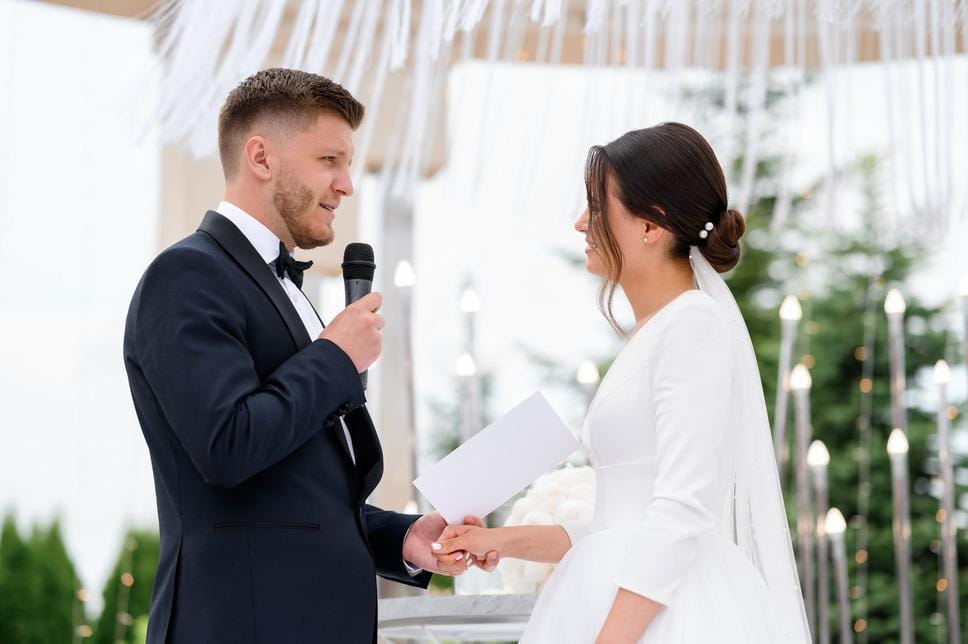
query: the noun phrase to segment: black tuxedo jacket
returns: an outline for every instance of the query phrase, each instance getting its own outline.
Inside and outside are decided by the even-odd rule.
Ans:
[[[276,277],[241,232],[223,216],[208,211],[198,231],[164,251],[147,269],[131,301],[124,335],[124,358],[134,404],[151,455],[160,524],[161,552],[149,616],[148,644],[374,642],[376,623],[376,575],[426,588],[430,574],[410,577],[402,559],[402,540],[416,517],[383,511],[364,503],[382,476],[382,450],[367,410],[359,376],[349,356],[328,340],[312,340]],[[343,415],[353,441],[357,463],[353,465],[338,418]]]

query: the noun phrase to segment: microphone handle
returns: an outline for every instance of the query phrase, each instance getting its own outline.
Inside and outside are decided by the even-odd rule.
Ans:
[[[347,306],[367,295],[372,291],[372,280],[360,279],[345,279],[344,283],[345,301]],[[360,375],[362,386],[366,391],[368,379],[368,371],[364,370]]]

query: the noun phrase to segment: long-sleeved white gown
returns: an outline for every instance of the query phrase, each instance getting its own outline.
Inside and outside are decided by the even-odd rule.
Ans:
[[[697,289],[682,294],[659,311],[635,333],[609,369],[590,408],[581,436],[595,470],[598,488],[592,521],[565,526],[573,545],[542,589],[522,643],[586,644],[594,643],[620,587],[664,604],[640,640],[640,644],[776,644],[780,642],[770,591],[755,567],[729,537],[727,526],[717,525],[727,496],[735,442],[726,433],[736,398],[733,355],[724,314],[717,302]]]

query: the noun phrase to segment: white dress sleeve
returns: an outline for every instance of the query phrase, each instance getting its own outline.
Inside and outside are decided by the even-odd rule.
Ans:
[[[591,522],[591,520],[564,521],[560,525],[566,532],[571,542],[572,547],[582,538],[588,534]]]
[[[725,466],[725,438],[723,431],[730,409],[733,376],[731,360],[732,354],[723,320],[710,311],[699,308],[683,311],[658,338],[650,359],[653,365],[651,384],[655,416],[656,470],[653,497],[631,536],[617,579],[618,586],[665,605],[672,603],[681,578],[695,559],[697,538],[714,527],[722,502],[722,477]]]

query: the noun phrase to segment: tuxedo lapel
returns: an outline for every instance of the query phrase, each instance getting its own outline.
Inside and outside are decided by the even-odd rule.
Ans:
[[[254,280],[269,299],[283,320],[298,351],[310,344],[311,340],[295,308],[278,281],[256,250],[237,227],[226,218],[214,211],[207,211],[198,230],[211,236],[246,272]]]
[[[225,217],[214,211],[208,211],[198,229],[198,230],[211,236],[246,272],[257,284],[266,295],[282,318],[298,351],[309,345],[311,340],[299,315],[289,298],[265,262],[248,240],[234,224]],[[341,426],[336,421],[334,432],[342,448],[348,464],[352,465],[349,446]],[[314,313],[319,317],[313,306]]]
[[[361,499],[366,499],[374,490],[382,477],[383,471],[383,460],[382,449],[374,426],[367,409],[363,406],[346,414],[344,418],[353,440],[357,471],[359,479]]]

